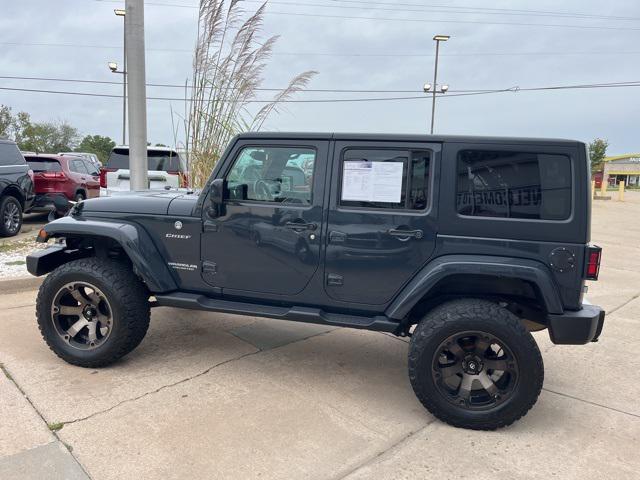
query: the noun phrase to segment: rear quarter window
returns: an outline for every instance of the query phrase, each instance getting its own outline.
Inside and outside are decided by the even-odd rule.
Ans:
[[[21,165],[25,165],[25,161],[16,144],[8,143],[0,143],[0,166]]]
[[[463,150],[458,153],[457,164],[457,186],[456,205],[458,213],[465,216],[551,220],[566,220],[571,216],[572,180],[571,160],[567,155],[525,152],[503,151]]]

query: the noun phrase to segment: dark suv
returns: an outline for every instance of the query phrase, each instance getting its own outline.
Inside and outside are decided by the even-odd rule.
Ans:
[[[22,225],[23,213],[31,208],[34,199],[33,174],[14,141],[0,139],[0,237],[6,237],[13,236],[19,233]]]
[[[304,134],[244,134],[233,139],[201,193],[169,191],[82,201],[68,215],[46,226],[38,236],[42,242],[55,237],[56,245],[28,256],[28,270],[35,275],[48,274],[38,295],[37,317],[44,339],[56,354],[72,364],[93,368],[108,365],[134,349],[144,339],[152,306],[160,305],[372,330],[411,337],[408,356],[409,378],[419,400],[437,417],[455,426],[488,430],[508,425],[523,416],[535,404],[543,383],[543,359],[530,331],[547,329],[555,344],[582,344],[597,340],[603,326],[605,312],[583,300],[586,280],[597,280],[601,250],[590,244],[590,195],[589,164],[584,143],[566,140],[391,135]]]

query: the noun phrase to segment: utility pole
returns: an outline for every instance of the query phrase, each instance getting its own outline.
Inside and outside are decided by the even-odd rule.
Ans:
[[[129,88],[129,100],[128,104],[129,120],[129,133],[130,181],[130,190],[148,190],[147,130],[146,99],[145,49],[144,28],[144,0],[126,0],[125,34],[126,42],[126,56],[128,60],[127,73]]]
[[[127,144],[126,138],[127,100],[127,70],[126,37],[127,39],[126,30],[126,11],[123,9],[114,9],[115,15],[123,18],[123,65],[122,69],[123,81],[123,107],[122,130],[122,146]]]
[[[436,43],[435,65],[434,70],[433,90],[432,95],[432,107],[431,124],[430,133],[433,134],[434,132],[435,110],[436,102],[437,78],[438,69],[439,47],[440,41],[445,42],[451,37],[447,35],[434,35],[433,39]]]

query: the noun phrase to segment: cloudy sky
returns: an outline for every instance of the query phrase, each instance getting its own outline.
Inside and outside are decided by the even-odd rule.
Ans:
[[[610,154],[640,151],[640,87],[511,92],[471,96],[452,96],[456,91],[640,81],[640,3],[636,0],[553,0],[495,0],[489,10],[472,0],[445,1],[437,0],[271,0],[265,18],[264,36],[281,35],[266,75],[264,87],[282,87],[298,72],[314,69],[320,72],[309,88],[408,91],[417,93],[336,93],[306,92],[297,99],[326,99],[418,96],[423,84],[433,78],[434,34],[451,34],[451,40],[442,46],[438,79],[450,86],[450,92],[437,102],[436,132],[446,134],[507,135],[562,137],[588,141],[598,136],[610,140]],[[0,25],[0,76],[36,77],[118,81],[120,77],[109,72],[107,61],[122,61],[122,19],[112,13],[125,2],[98,0],[5,0]],[[428,130],[431,104],[427,98],[351,103],[299,103],[287,105],[286,112],[271,118],[266,127],[271,130],[424,133]],[[147,82],[183,84],[190,75],[192,49],[195,41],[197,19],[196,0],[148,0],[146,12]],[[0,90],[0,103],[31,113],[35,121],[66,119],[86,134],[104,134],[121,141],[121,101],[117,99]],[[184,112],[181,101],[148,100],[149,141],[174,144],[171,111]],[[119,85],[68,83],[0,78],[0,87],[117,94],[122,93]],[[148,87],[148,97],[184,97],[183,89]],[[258,1],[244,1],[246,10],[257,9]]]

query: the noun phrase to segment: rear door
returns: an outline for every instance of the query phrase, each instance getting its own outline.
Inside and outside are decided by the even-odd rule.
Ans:
[[[441,148],[439,144],[415,143],[357,142],[337,141],[334,150],[331,196],[329,208],[325,268],[325,288],[328,295],[338,301],[371,305],[383,305],[391,301],[397,293],[429,259],[435,247],[436,227],[436,206],[433,201],[434,195],[433,179],[436,175]]]
[[[84,159],[83,162],[88,174],[86,178],[86,186],[87,190],[88,198],[93,198],[101,196],[100,195],[99,169],[89,160]]]

